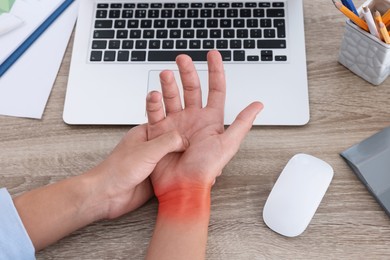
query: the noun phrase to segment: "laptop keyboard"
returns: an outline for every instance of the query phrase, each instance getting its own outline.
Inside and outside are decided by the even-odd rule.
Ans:
[[[191,56],[193,60],[201,62],[206,61],[207,53],[210,49],[218,49],[225,62],[257,62],[266,63],[287,61],[286,26],[286,2],[221,2],[193,3],[189,2],[161,3],[156,2],[120,3],[96,3],[94,26],[90,47],[90,53],[89,62],[115,63],[173,62],[176,56],[183,53]]]

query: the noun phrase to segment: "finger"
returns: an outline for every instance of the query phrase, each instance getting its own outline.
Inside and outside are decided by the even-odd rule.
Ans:
[[[175,79],[173,74],[172,71],[162,71],[160,74],[160,79],[162,90],[163,98],[167,115],[170,113],[178,112],[182,110],[182,106],[180,97],[180,93]]]
[[[146,110],[149,124],[152,125],[164,119],[165,118],[164,109],[163,107],[161,93],[160,93],[156,91],[152,91],[147,95],[146,102]]]
[[[183,92],[185,107],[195,107],[202,108],[202,98],[200,82],[197,72],[191,58],[186,55],[179,55],[176,60],[178,66],[181,79],[183,87]]]
[[[209,80],[209,90],[207,106],[213,108],[217,109],[223,116],[224,110],[225,101],[226,93],[226,84],[224,71],[223,64],[221,56],[219,52],[215,50],[208,52],[207,58],[208,62]]]
[[[250,130],[255,119],[258,113],[262,110],[263,106],[261,102],[254,102],[241,111],[232,124],[227,128],[222,137],[223,139],[223,143],[225,143],[227,148],[226,150],[227,152],[226,156],[227,156],[226,160],[230,160],[238,150],[241,143],[247,134]]]
[[[184,151],[189,145],[188,139],[181,135],[176,131],[171,131],[160,136],[147,142],[145,148],[150,160],[154,163],[158,163],[163,157],[169,153],[173,152],[177,152]]]

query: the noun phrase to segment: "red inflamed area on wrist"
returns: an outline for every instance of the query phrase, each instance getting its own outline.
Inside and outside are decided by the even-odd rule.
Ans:
[[[202,187],[190,185],[180,185],[172,187],[166,192],[158,196],[159,203],[158,216],[177,221],[181,220],[184,221],[189,221],[203,217],[209,217],[210,211],[210,195],[211,187]]]

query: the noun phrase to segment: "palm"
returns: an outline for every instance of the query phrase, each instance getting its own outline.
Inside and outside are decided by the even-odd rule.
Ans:
[[[161,80],[164,105],[158,92],[151,92],[147,99],[148,131],[148,140],[152,139],[170,131],[176,131],[188,140],[189,146],[184,152],[168,154],[157,165],[151,176],[152,185],[157,196],[168,188],[176,184],[211,185],[227,163],[237,151],[242,140],[249,130],[256,115],[262,107],[260,103],[250,105],[247,109],[243,110],[238,117],[238,122],[233,123],[224,133],[224,107],[226,92],[224,72],[221,56],[217,51],[210,51],[208,57],[209,79],[209,92],[207,105],[203,107],[201,90],[198,76],[192,61],[188,56],[182,55],[177,58],[177,62],[183,86],[184,108],[183,107],[177,85],[172,73],[168,71],[162,72],[160,76]]]
[[[165,120],[153,125],[149,125],[148,132],[148,139],[154,138],[167,131],[176,130],[188,140],[190,144],[189,148],[181,153],[173,153],[166,156],[160,161],[151,176],[151,180],[155,189],[155,193],[163,192],[163,190],[174,182],[190,182],[209,185],[214,181],[220,171],[219,166],[214,169],[209,168],[219,159],[215,156],[222,154],[222,149],[219,136],[223,131],[223,120],[215,120],[215,114],[211,109],[205,108],[199,109],[195,108],[185,110],[175,114],[168,115]],[[207,162],[209,161],[215,162],[212,164]]]

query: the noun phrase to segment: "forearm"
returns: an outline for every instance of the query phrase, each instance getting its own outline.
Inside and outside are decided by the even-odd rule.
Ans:
[[[24,225],[34,245],[36,252],[64,237],[72,232],[97,220],[103,218],[104,212],[102,205],[98,203],[98,194],[93,194],[95,191],[90,188],[94,186],[93,181],[95,180],[87,174],[74,177],[59,182],[27,192],[14,198],[14,203]]]
[[[210,188],[191,188],[185,187],[185,188],[166,193],[163,197],[159,197],[159,207],[155,230],[149,248],[147,256],[147,260],[159,259],[163,260],[168,259],[195,259],[197,260],[205,258],[210,210]]]

